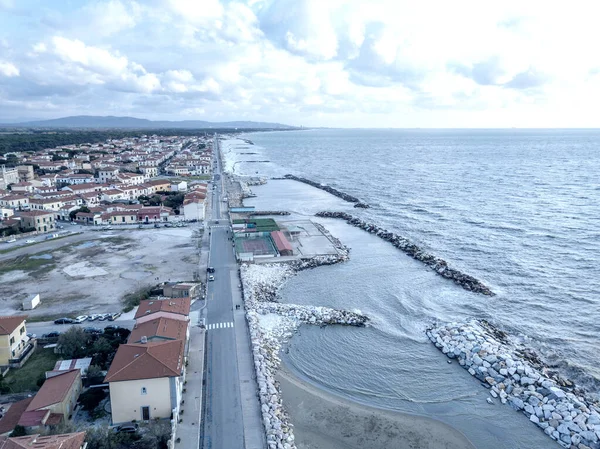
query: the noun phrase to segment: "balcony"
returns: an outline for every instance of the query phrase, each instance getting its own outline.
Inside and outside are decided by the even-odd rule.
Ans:
[[[18,358],[12,358],[8,360],[10,368],[21,368],[23,365],[33,353],[35,348],[37,344],[37,340],[30,340],[30,341],[21,353]]]

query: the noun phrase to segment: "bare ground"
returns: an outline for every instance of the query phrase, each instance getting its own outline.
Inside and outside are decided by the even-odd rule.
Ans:
[[[42,303],[34,310],[25,312],[32,317],[64,315],[75,315],[79,313],[100,313],[118,311],[122,309],[121,301],[124,295],[164,281],[192,280],[194,272],[198,270],[198,251],[191,227],[103,232],[87,232],[85,240],[72,242],[65,239],[63,244],[57,247],[56,241],[46,253],[42,243],[36,253],[9,258],[9,253],[0,262],[0,315],[9,315],[21,310],[21,303],[25,299],[39,293]]]

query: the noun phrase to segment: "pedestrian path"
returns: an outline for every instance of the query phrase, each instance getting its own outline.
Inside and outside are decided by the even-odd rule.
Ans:
[[[207,326],[207,330],[213,330],[227,328],[232,328],[234,327],[234,323],[232,322],[225,322],[223,323],[216,323],[208,324]]]

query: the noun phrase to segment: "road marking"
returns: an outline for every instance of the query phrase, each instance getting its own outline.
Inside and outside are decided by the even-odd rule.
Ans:
[[[207,326],[207,330],[212,330],[228,328],[232,328],[234,327],[234,323],[232,322],[224,322],[222,323],[216,323],[208,324]]]

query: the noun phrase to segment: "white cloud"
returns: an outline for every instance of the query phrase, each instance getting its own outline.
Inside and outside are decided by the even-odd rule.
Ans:
[[[1,61],[0,62],[0,75],[2,75],[6,77],[15,77],[19,76],[20,72],[18,68],[13,64],[9,62]]]

